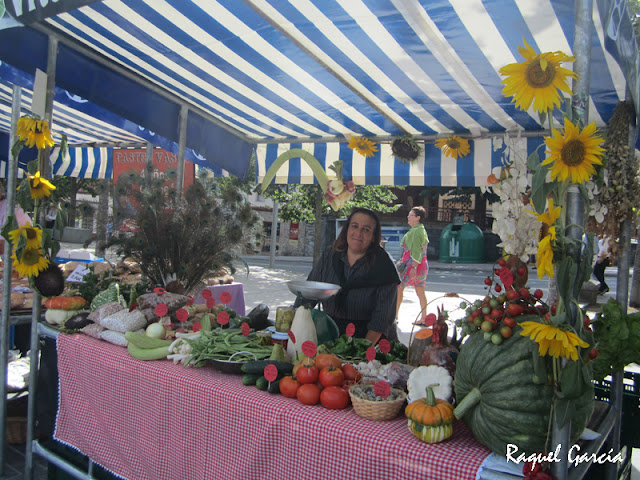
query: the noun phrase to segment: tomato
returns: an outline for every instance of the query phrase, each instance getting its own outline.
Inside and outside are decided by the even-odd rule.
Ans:
[[[504,325],[505,325],[510,328],[514,328],[516,323],[515,320],[511,317],[505,317],[503,321]]]
[[[484,281],[485,285],[489,286],[493,283],[492,282],[491,278],[487,277]]]
[[[296,398],[297,391],[300,386],[300,382],[296,379],[291,376],[284,376],[280,381],[279,386],[281,394],[289,398]]]
[[[589,352],[589,358],[593,360],[599,355],[598,349],[594,348]]]
[[[533,294],[534,297],[538,299],[542,298],[543,294],[544,295],[542,290],[540,289],[536,289]]]
[[[514,289],[512,289],[507,292],[507,300],[511,301],[514,300],[518,299],[520,297],[520,293]]]
[[[316,356],[315,361],[315,365],[320,371],[325,368],[332,366],[337,369],[341,368],[342,361],[336,356],[331,354],[321,353]]]
[[[345,363],[347,364],[342,365],[342,370],[346,382],[359,382],[362,378],[362,373],[358,372],[354,365],[349,363]]]
[[[494,287],[495,291],[499,293],[500,291],[501,293],[502,288],[503,287],[499,284],[496,284]]]
[[[320,394],[321,390],[316,384],[310,383],[312,384],[305,384],[301,385],[297,390],[296,396],[300,403],[307,405],[315,405],[319,402],[320,398]]]
[[[319,372],[317,367],[313,366],[314,367],[308,367],[302,366],[297,370],[296,374],[298,381],[302,384],[311,384],[315,383],[318,379]]]
[[[341,386],[344,382],[344,374],[340,368],[336,368],[332,367],[326,367],[321,370],[319,374],[319,380],[321,384],[325,387],[336,386]]]
[[[529,298],[530,294],[529,290],[528,289],[523,287],[519,291],[521,297],[527,299],[525,298]]]
[[[506,262],[505,259],[502,258],[497,261],[497,262],[500,267],[504,267],[506,266]]]
[[[517,316],[523,313],[524,309],[525,308],[521,305],[513,303],[512,303],[508,305],[507,309],[507,313],[511,316]]]
[[[320,401],[323,406],[328,409],[342,409],[346,408],[349,404],[350,398],[348,393],[342,388],[338,386],[329,386],[322,390],[320,394]]]
[[[513,333],[511,328],[507,326],[502,326],[500,329],[500,333],[503,338],[508,338],[512,336],[512,332]]]

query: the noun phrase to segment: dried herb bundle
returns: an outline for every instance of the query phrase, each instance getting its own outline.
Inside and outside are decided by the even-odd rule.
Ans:
[[[151,282],[175,293],[189,293],[196,290],[203,278],[213,272],[225,268],[233,272],[232,262],[242,253],[251,250],[261,228],[260,219],[238,189],[231,185],[208,189],[198,179],[184,191],[184,198],[180,198],[176,189],[166,187],[163,180],[153,180],[146,185],[143,178],[131,174],[122,177],[115,189],[120,192],[127,192],[128,198],[132,198],[135,211],[133,232],[120,235],[109,243],[118,247],[118,253],[137,261],[143,273]],[[124,210],[113,212],[116,219],[125,219]]]

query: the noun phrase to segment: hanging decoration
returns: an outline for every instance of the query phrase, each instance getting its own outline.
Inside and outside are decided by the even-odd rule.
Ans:
[[[391,146],[393,155],[400,160],[404,162],[410,163],[416,160],[422,151],[422,147],[420,143],[418,143],[412,135],[406,134],[393,140]]]
[[[463,157],[470,153],[470,145],[468,140],[457,135],[453,135],[448,137],[437,139],[435,142],[436,147],[440,148],[445,155],[455,159]]]
[[[374,155],[374,153],[378,151],[378,147],[376,146],[374,142],[364,137],[354,137],[352,134],[349,139],[348,147],[358,152],[358,153],[366,158]]]

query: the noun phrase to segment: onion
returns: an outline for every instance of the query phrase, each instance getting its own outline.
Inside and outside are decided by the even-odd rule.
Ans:
[[[165,327],[161,324],[156,322],[151,324],[147,327],[145,331],[145,335],[152,338],[164,339],[165,335]]]

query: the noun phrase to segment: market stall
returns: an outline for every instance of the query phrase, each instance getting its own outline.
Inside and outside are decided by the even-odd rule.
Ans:
[[[432,445],[421,442],[410,433],[405,416],[386,422],[376,422],[360,418],[351,410],[328,410],[320,406],[301,405],[298,401],[243,386],[239,376],[219,373],[211,368],[185,368],[167,361],[143,362],[129,357],[126,349],[80,335],[61,335],[57,337],[60,384],[60,404],[55,438],[72,446],[115,473],[131,479],[214,478],[218,479],[261,478],[384,478],[456,480],[473,478],[490,451],[475,440],[463,422],[455,422],[453,436],[444,443]]]

